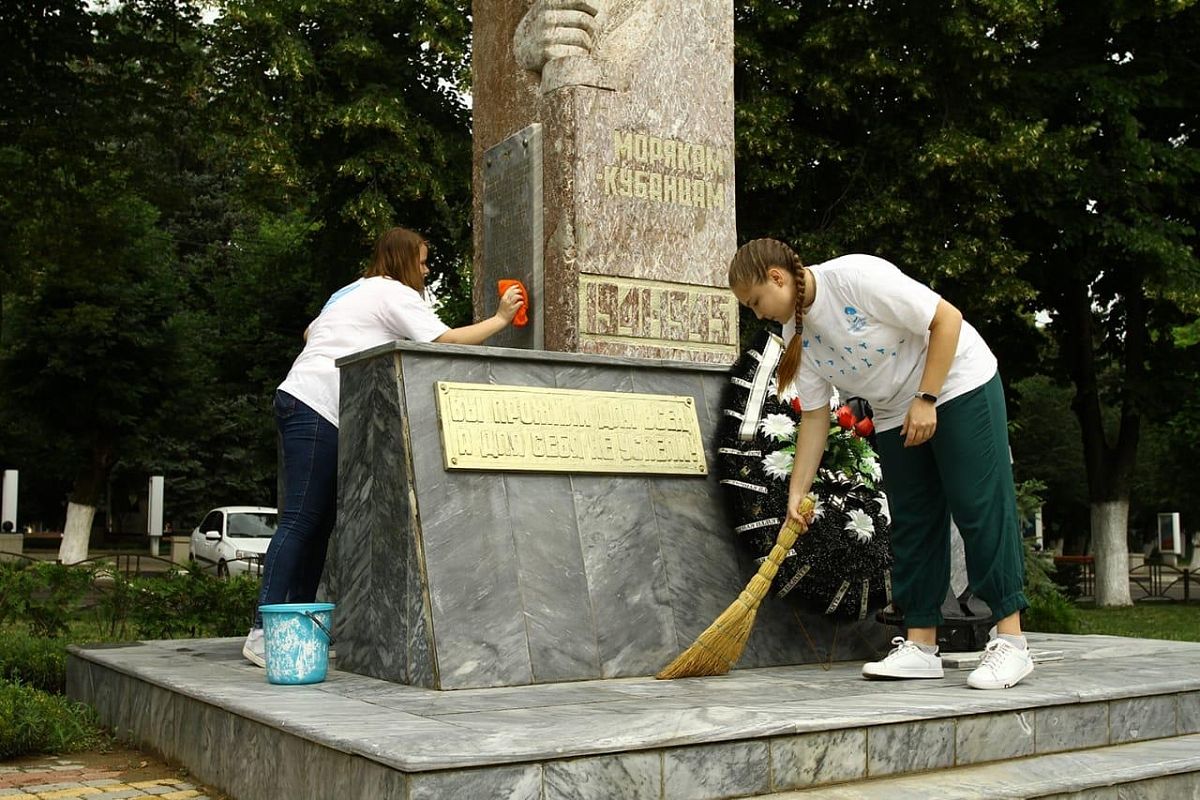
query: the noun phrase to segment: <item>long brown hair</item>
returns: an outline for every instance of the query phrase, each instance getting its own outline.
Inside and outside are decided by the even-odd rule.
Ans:
[[[393,227],[378,238],[371,260],[363,274],[367,278],[381,276],[388,277],[403,283],[420,293],[424,291],[424,277],[420,261],[420,251],[422,246],[428,247],[427,241],[420,234],[402,227]]]
[[[728,273],[729,287],[752,287],[769,280],[768,270],[773,267],[790,270],[795,280],[797,290],[795,311],[796,335],[788,342],[777,371],[777,387],[781,394],[792,381],[799,367],[802,350],[803,317],[806,282],[804,266],[798,254],[788,245],[775,239],[761,238],[748,242],[738,249],[731,262]]]

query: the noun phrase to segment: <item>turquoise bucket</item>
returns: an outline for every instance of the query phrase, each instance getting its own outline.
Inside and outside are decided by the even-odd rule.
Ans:
[[[328,653],[332,638],[330,633],[334,604],[330,603],[263,604],[258,610],[262,613],[266,656],[266,676],[269,683],[291,685],[317,683],[325,680],[328,664]]]

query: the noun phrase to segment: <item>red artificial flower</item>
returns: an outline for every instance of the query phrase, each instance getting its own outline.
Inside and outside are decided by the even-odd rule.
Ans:
[[[874,431],[873,421],[869,418],[864,418],[855,422],[854,429],[856,434],[861,437],[866,437],[871,435]]]
[[[799,414],[802,413],[802,408],[801,403],[798,397],[791,399],[790,404],[795,413]]]
[[[842,429],[850,430],[854,427],[856,420],[852,411],[848,405],[843,405],[836,410],[836,418],[839,425]]]

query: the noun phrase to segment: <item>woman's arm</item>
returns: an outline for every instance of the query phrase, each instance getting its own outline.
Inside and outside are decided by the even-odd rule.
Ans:
[[[823,408],[803,411],[797,439],[793,468],[789,484],[788,518],[807,523],[800,511],[801,502],[808,495],[820,464],[827,442],[829,430],[829,411]]]
[[[963,318],[959,310],[943,299],[939,301],[929,327],[929,340],[924,371],[918,387],[919,391],[935,395],[939,394],[955,357]],[[900,431],[905,437],[904,445],[908,447],[920,445],[929,440],[936,430],[937,419],[935,403],[914,397]]]
[[[433,341],[441,343],[465,344],[476,345],[483,343],[486,339],[504,329],[511,320],[506,320],[498,313],[478,323],[448,330]]]
[[[493,316],[478,323],[448,330],[433,341],[443,343],[479,345],[491,336],[499,332],[509,325],[524,301],[517,286],[511,286],[500,299],[496,312]]]

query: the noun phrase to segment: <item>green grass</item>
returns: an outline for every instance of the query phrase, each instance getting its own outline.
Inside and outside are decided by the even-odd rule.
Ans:
[[[1079,634],[1103,634],[1129,637],[1200,642],[1200,603],[1167,603],[1140,603],[1132,607],[1112,608],[1100,608],[1082,605],[1078,606]]]

